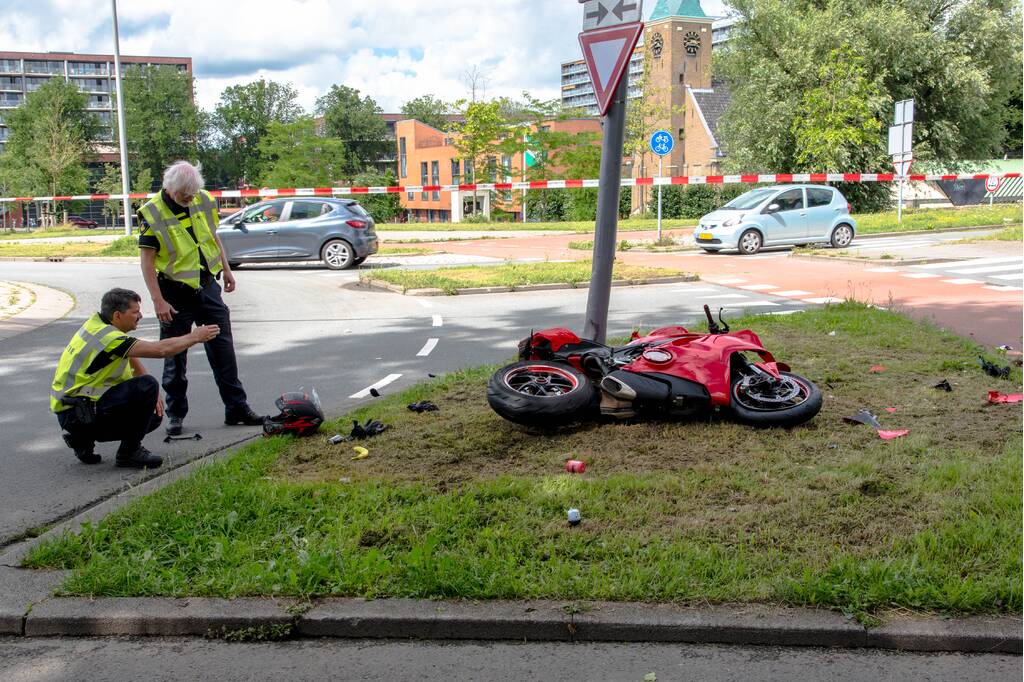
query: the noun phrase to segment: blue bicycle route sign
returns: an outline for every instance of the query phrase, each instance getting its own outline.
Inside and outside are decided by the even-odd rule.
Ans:
[[[652,134],[649,142],[651,151],[655,154],[660,156],[664,156],[670,153],[674,146],[674,141],[671,134],[665,130],[658,130]]]

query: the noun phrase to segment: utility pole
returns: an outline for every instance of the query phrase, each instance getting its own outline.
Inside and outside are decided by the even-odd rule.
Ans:
[[[129,183],[128,158],[126,149],[124,103],[120,64],[118,23],[117,16],[117,0],[111,0],[112,9],[114,40],[114,57],[119,143],[123,200],[123,206],[125,218],[125,235],[129,237],[132,233],[132,216]]]

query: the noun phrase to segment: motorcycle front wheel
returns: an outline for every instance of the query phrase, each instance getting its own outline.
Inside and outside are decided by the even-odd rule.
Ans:
[[[782,372],[779,380],[758,374],[746,374],[735,377],[731,383],[731,408],[739,420],[752,425],[761,426],[792,427],[808,421],[818,414],[822,406],[822,395],[819,389],[808,379],[789,372]]]
[[[502,417],[515,423],[531,426],[553,426],[567,423],[583,417],[583,413],[595,402],[595,388],[591,380],[568,364],[540,361],[523,361],[506,366],[495,372],[488,382],[487,399],[492,409]]]

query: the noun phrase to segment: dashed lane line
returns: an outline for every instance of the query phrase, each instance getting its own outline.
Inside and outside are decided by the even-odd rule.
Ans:
[[[432,315],[432,327],[441,327],[443,324],[443,319],[441,315]]]
[[[367,397],[371,392],[371,390],[379,390],[384,387],[400,378],[403,374],[390,374],[383,379],[365,388],[360,391],[349,396],[351,399],[359,399]]]
[[[1018,264],[1022,258],[1018,257],[998,257],[977,259],[955,262],[945,261],[945,262],[921,264],[910,266],[919,269],[937,269],[950,267],[969,266],[971,267],[1004,264],[1013,262]]]
[[[782,297],[796,298],[804,296],[809,296],[814,293],[810,291],[798,290],[787,290],[789,291],[773,292],[771,294]]]
[[[778,288],[777,286],[769,284],[755,284],[753,285],[743,285],[738,288],[752,291],[765,291]]]
[[[802,299],[804,302],[817,305],[823,305],[828,304],[841,303],[843,299],[835,297],[828,296],[825,297]]]
[[[746,280],[741,278],[725,278],[723,279],[708,279],[707,281],[715,284],[724,285],[741,284],[746,282]]]
[[[905,278],[916,279],[936,278],[940,276],[940,275],[933,273],[908,273],[900,275]]]
[[[978,284],[982,284],[982,281],[966,278],[955,278],[957,279],[940,280],[944,283],[959,285]]]
[[[1010,271],[1020,271],[1022,267],[1021,261],[1019,259],[1016,263],[1001,265],[994,264],[990,266],[964,268],[962,269],[949,270],[949,274],[981,274],[1000,273]]]
[[[1011,281],[1016,280],[1024,280],[1024,273],[1018,273],[1014,274],[1004,275],[996,274],[990,276],[995,279]]]
[[[417,353],[417,357],[425,357],[429,355],[434,349],[439,342],[439,338],[429,338],[419,352]]]
[[[885,267],[878,267],[874,268],[866,268],[864,272],[879,273],[892,273],[897,272],[897,268]]]

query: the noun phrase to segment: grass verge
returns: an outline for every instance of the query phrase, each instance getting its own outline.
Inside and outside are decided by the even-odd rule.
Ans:
[[[493,266],[469,266],[442,268],[434,270],[410,270],[398,269],[376,270],[369,274],[361,275],[361,280],[378,280],[402,287],[404,292],[411,289],[438,288],[449,294],[455,294],[459,289],[479,287],[506,287],[510,288],[540,284],[567,283],[574,286],[580,283],[589,281],[591,276],[591,261],[577,261],[569,263],[511,263]],[[661,277],[678,276],[685,273],[675,270],[631,265],[616,261],[612,275],[615,279],[638,281]]]
[[[588,424],[552,431],[525,431],[498,418],[485,403],[483,386],[493,368],[484,367],[451,374],[383,398],[323,427],[319,436],[298,441],[279,437],[252,443],[224,462],[208,466],[82,530],[45,543],[26,557],[26,566],[74,569],[61,593],[84,595],[318,596],[597,599],[716,603],[757,602],[822,606],[862,615],[898,607],[945,613],[1019,613],[1021,609],[1021,409],[985,403],[987,389],[1020,386],[1019,368],[1008,382],[991,379],[979,370],[974,343],[892,313],[847,303],[799,315],[737,319],[735,328],[750,327],[798,371],[816,380],[827,395],[823,412],[809,424],[791,431],[750,429],[727,421]],[[366,443],[370,457],[353,462],[350,444],[331,446],[326,437],[372,415],[393,427]],[[865,407],[879,413],[886,428],[910,428],[907,438],[884,442],[868,427],[842,424],[841,418]],[[435,401],[442,411],[414,415],[404,405],[423,398]],[[588,462],[586,475],[565,475],[561,466],[570,455]],[[585,521],[574,529],[564,522],[567,507],[579,507]],[[952,394],[931,388],[942,377],[955,385]],[[875,363],[888,369],[879,375],[866,372]]]
[[[979,207],[936,209],[908,209],[903,212],[902,223],[897,222],[897,211],[869,214],[857,214],[853,216],[857,222],[857,232],[862,235],[889,232],[927,231],[946,228],[998,225],[1022,222],[1021,204],[1007,204],[991,207]]]
[[[0,233],[0,241],[30,239],[66,237],[85,237],[103,235],[116,235],[123,234],[123,228],[104,228],[90,229],[78,228],[68,225],[62,225],[55,228],[24,230],[5,230]]]
[[[28,243],[6,244],[0,242],[0,257],[33,257],[38,258],[61,257],[93,257],[138,256],[138,237],[121,237],[111,242],[81,242],[59,243],[42,243],[36,244]]]
[[[965,239],[957,241],[958,244],[972,243],[988,241],[1010,241],[1021,242],[1024,238],[1024,232],[1021,225],[1016,225],[1005,228],[989,235]]]

